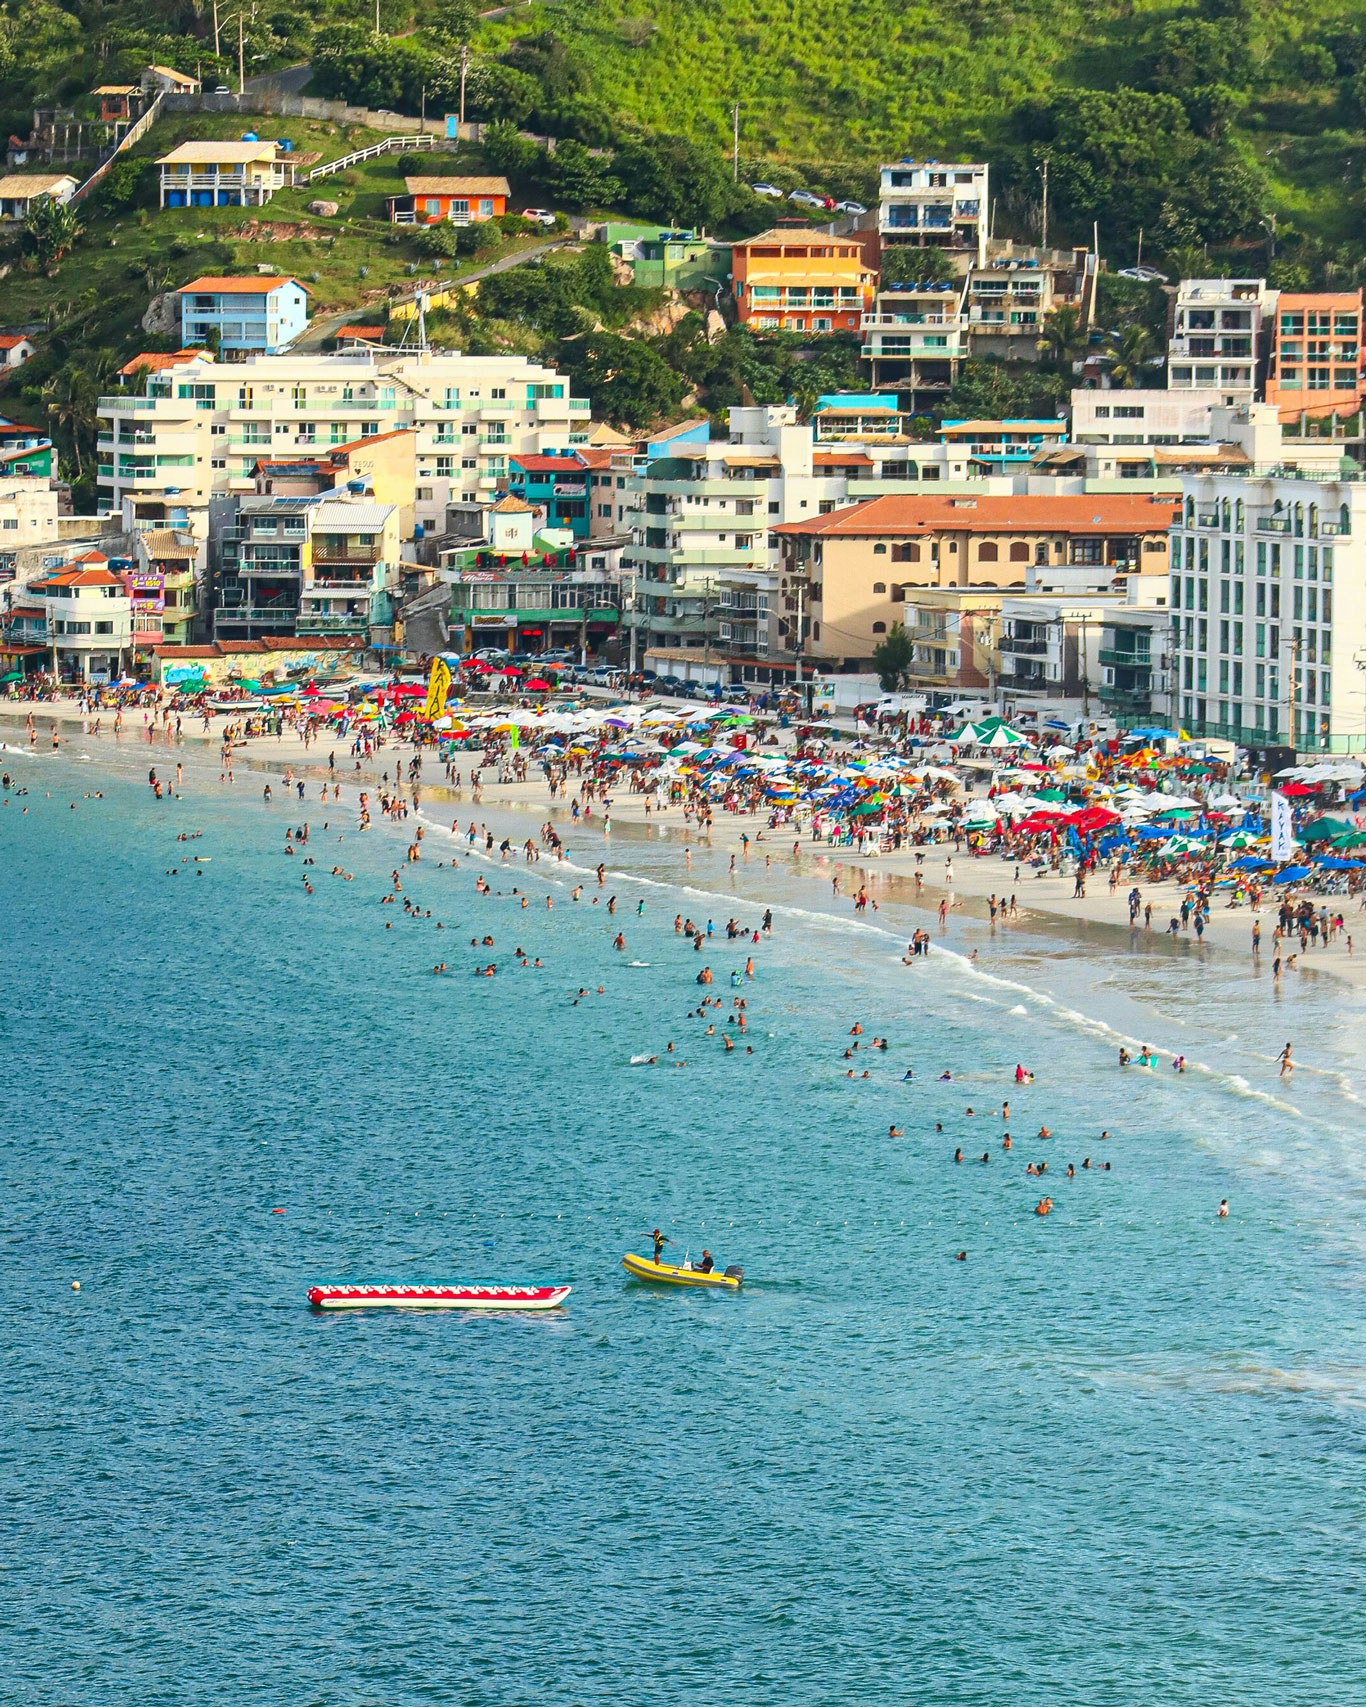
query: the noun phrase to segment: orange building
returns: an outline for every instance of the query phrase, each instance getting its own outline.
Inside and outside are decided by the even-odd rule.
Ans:
[[[402,224],[432,225],[446,221],[462,226],[502,216],[506,211],[510,187],[505,177],[407,177],[405,181],[406,195],[389,198],[390,222]]]
[[[777,227],[733,247],[732,280],[739,322],[755,329],[786,329],[810,335],[858,331],[862,313],[873,307],[877,275],[866,263],[862,246],[855,238],[833,238],[804,226]]]
[[[1283,423],[1303,415],[1356,414],[1366,399],[1362,359],[1362,291],[1326,293],[1281,292],[1275,310],[1264,400],[1277,406]]]

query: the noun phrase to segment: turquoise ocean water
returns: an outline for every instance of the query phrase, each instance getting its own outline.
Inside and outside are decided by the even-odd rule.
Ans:
[[[1361,1000],[1329,980],[1299,979],[1280,995],[1190,954],[955,928],[951,948],[910,970],[898,959],[913,919],[890,906],[859,924],[819,885],[698,851],[687,891],[672,887],[678,840],[567,837],[579,865],[607,857],[618,916],[569,897],[574,871],[448,858],[435,829],[404,889],[448,929],[378,904],[406,834],[320,827],[327,807],[265,806],[249,769],[159,806],[145,789],[146,747],[83,763],[81,741],[63,758],[2,755],[29,792],[0,810],[6,989],[0,1008],[0,1501],[0,1701],[171,1703],[614,1702],[699,1695],[735,1703],[1341,1702],[1366,1700],[1366,1342]],[[570,1306],[552,1319],[312,1315],[303,1294],[317,1278],[530,1277],[571,1280]],[[673,915],[757,923],[765,903],[777,913],[746,994],[753,1057],[703,1037],[694,974],[705,960],[725,1001],[748,946],[690,952]],[[672,1294],[634,1285],[617,1265],[659,1219],[682,1249],[745,1265],[741,1296]],[[1119,1073],[1118,1036],[1185,1052],[1190,1072]],[[314,896],[280,849],[285,823],[311,822]],[[500,974],[476,980],[469,937],[488,933]],[[1287,1090],[1272,1061],[1287,1036],[1304,1064]],[[855,1019],[865,1032],[853,1082],[842,1055]],[[1014,1151],[1001,1151],[1001,1098],[1010,1097]],[[671,1041],[686,1066],[645,1065]],[[474,896],[476,870],[503,894]]]

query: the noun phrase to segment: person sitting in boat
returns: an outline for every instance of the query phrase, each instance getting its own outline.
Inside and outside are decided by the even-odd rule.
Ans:
[[[711,1273],[714,1268],[714,1262],[709,1250],[704,1249],[701,1259],[694,1266],[697,1272],[704,1273]]]

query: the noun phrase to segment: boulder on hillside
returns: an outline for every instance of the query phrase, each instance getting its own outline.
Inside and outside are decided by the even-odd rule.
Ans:
[[[307,211],[317,216],[329,218],[337,216],[339,212],[339,202],[322,199],[312,201],[308,204]]]
[[[727,329],[724,317],[713,307],[706,310],[705,325],[705,335],[708,343],[713,343],[725,335]]]
[[[155,335],[180,336],[180,313],[178,297],[173,293],[166,292],[154,295],[141,320],[142,330]]]

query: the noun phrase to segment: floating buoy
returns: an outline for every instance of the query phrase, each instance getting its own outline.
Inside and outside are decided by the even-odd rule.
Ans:
[[[71,1291],[78,1293],[80,1290],[80,1281],[73,1280],[71,1284]]]
[[[277,1207],[272,1209],[272,1214],[281,1215],[287,1211],[282,1207]]]

